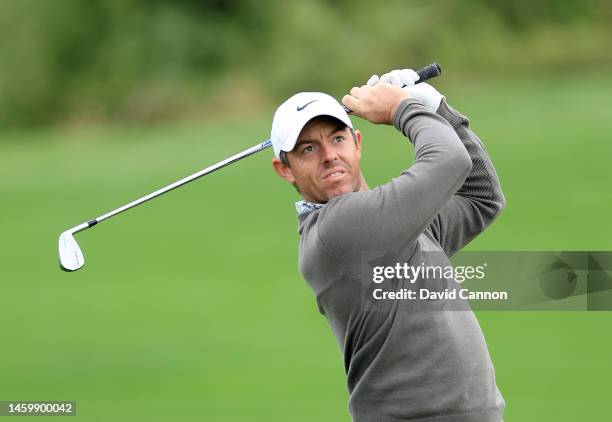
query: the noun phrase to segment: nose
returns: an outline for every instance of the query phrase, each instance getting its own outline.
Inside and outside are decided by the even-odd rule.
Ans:
[[[323,164],[327,165],[332,164],[336,159],[337,161],[338,157],[336,149],[329,145],[323,145],[321,150],[322,156]]]

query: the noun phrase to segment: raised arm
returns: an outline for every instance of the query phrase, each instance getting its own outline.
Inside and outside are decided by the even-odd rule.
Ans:
[[[460,187],[471,170],[470,158],[458,135],[444,118],[429,110],[416,100],[408,98],[401,101],[394,109],[392,122],[402,133],[413,141],[415,149],[415,159],[412,165],[399,176],[388,183],[366,192],[349,193],[332,199],[319,214],[319,236],[328,249],[340,260],[361,260],[365,251],[380,251],[401,250],[414,244],[419,235],[427,228]],[[361,116],[380,123],[391,123],[391,119],[378,119],[367,113],[367,103],[347,102],[345,96],[345,104]],[[400,89],[386,85],[373,87],[370,91]],[[350,92],[366,99],[365,92]]]
[[[469,120],[451,107],[443,100],[438,109],[437,113],[450,123],[459,137],[470,157],[472,168],[463,185],[442,209],[432,222],[430,226],[431,232],[441,245],[449,257],[462,248],[486,228],[492,222],[505,206],[505,201],[498,178],[490,158],[484,146],[478,137],[469,129]]]

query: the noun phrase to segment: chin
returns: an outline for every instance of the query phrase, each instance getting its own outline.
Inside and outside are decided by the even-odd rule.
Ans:
[[[328,192],[327,193],[327,199],[328,201],[334,198],[355,191],[349,186],[343,186]]]

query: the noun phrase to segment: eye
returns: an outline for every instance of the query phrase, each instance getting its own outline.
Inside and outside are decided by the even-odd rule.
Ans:
[[[314,147],[311,145],[306,145],[302,150],[302,154],[307,154],[313,151],[314,151]]]
[[[344,141],[344,136],[339,135],[334,138],[334,142],[338,143]]]

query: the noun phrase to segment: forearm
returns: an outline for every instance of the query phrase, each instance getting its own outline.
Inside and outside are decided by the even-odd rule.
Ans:
[[[475,134],[469,128],[469,120],[442,101],[437,111],[439,115],[445,118],[453,127],[468,154],[472,164],[471,171],[462,185],[435,218],[430,226],[433,236],[437,239],[444,250],[450,256],[462,248],[487,227],[496,217],[505,206],[505,201],[498,178],[492,163],[483,145]]]
[[[471,170],[471,159],[461,141],[459,135],[444,117],[430,111],[417,100],[407,99],[398,106],[393,117],[393,125],[414,144],[415,159],[412,165],[407,171],[419,170],[420,166],[424,167],[423,171],[428,172],[428,176],[435,179],[441,176],[440,182],[446,181],[448,185],[453,185],[459,180],[459,188],[464,181],[466,166],[469,174]]]
[[[492,219],[505,207],[505,200],[500,183],[492,162],[484,146],[478,137],[469,127],[469,119],[450,106],[443,99],[436,113],[449,122],[459,137],[469,155],[472,165],[472,169],[461,187],[457,192],[458,195],[469,199],[483,215],[486,221]]]

